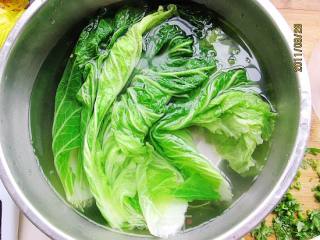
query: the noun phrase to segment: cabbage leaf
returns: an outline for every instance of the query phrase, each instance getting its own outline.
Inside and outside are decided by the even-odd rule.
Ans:
[[[161,6],[158,11],[152,14],[146,16],[140,21],[132,25],[125,34],[116,41],[108,53],[101,56],[97,60],[99,80],[97,82],[96,94],[92,114],[86,128],[83,145],[84,168],[89,181],[90,189],[94,196],[97,205],[101,213],[111,226],[117,229],[128,228],[138,228],[144,226],[144,221],[135,197],[136,191],[135,179],[131,179],[135,174],[135,163],[127,160],[129,158],[116,148],[112,143],[115,139],[109,131],[110,127],[109,121],[110,117],[108,111],[118,95],[127,83],[132,73],[140,59],[142,51],[143,34],[175,14],[176,10],[176,5],[169,5],[166,12]],[[115,154],[108,158],[106,154],[112,152]]]
[[[153,149],[147,142],[145,138],[152,125],[164,115],[168,103],[173,96],[179,96],[189,92],[208,80],[208,76],[215,71],[215,61],[208,56],[200,59],[194,49],[194,42],[176,25],[163,24],[154,30],[146,39],[146,48],[142,62],[150,60],[147,68],[138,69],[129,88],[113,106],[111,118],[111,129],[116,143],[111,149],[119,149],[126,156],[130,156],[137,164],[137,172],[136,179],[139,204],[149,230],[154,236],[167,237],[174,234],[182,227],[187,206],[187,200],[175,197],[175,191],[184,181],[182,175],[157,153]],[[106,165],[110,166],[114,153],[110,151],[107,157]],[[162,61],[157,61],[160,55]],[[105,142],[110,146],[110,141]]]
[[[89,189],[87,178],[84,172],[82,161],[82,149],[84,134],[88,120],[92,113],[93,104],[95,100],[96,84],[98,76],[98,71],[97,56],[106,55],[113,42],[130,26],[137,21],[143,16],[144,12],[131,8],[124,8],[116,13],[114,20],[103,14],[92,20],[83,30],[80,35],[77,43],[67,65],[57,90],[55,104],[55,115],[52,134],[53,138],[52,148],[54,153],[55,165],[65,191],[67,200],[76,207],[81,210],[92,202],[92,195]],[[102,44],[109,46],[106,50],[102,48]]]
[[[113,104],[110,116],[110,122],[104,135],[104,142],[102,146],[101,160],[105,160],[104,165],[106,170],[104,179],[110,185],[105,187],[112,190],[113,196],[127,212],[127,219],[139,220],[139,210],[142,218],[146,221],[149,230],[153,235],[166,237],[175,233],[181,228],[184,222],[184,214],[187,208],[187,201],[176,197],[174,191],[183,181],[182,175],[164,159],[147,143],[145,138],[151,126],[163,116],[168,102],[174,96],[179,96],[199,87],[207,80],[209,75],[215,71],[215,61],[211,58],[207,57],[200,59],[194,49],[194,42],[176,25],[163,24],[154,29],[145,39],[146,43],[142,58],[136,69],[130,86],[122,96]],[[119,175],[127,165],[136,166],[136,176],[129,174],[126,175],[132,177],[130,187],[126,189],[127,198],[120,201],[118,196],[123,196],[123,190],[114,187]],[[131,221],[130,226],[135,227],[142,227],[142,221]],[[137,201],[131,199],[138,199],[141,210],[136,209],[129,204]],[[147,60],[147,67],[141,68],[141,64],[145,64]],[[150,185],[150,178],[154,179]],[[136,190],[133,183],[137,183]],[[153,190],[157,188],[157,195]],[[110,201],[106,197],[105,202]],[[161,55],[161,59],[157,60]]]
[[[256,163],[252,156],[257,146],[270,139],[274,126],[275,116],[269,103],[263,100],[257,87],[247,78],[245,68],[216,71],[215,50],[213,46],[199,42],[213,26],[213,18],[202,16],[201,11],[193,12],[188,8],[182,8],[178,11],[176,5],[168,5],[166,10],[160,6],[157,12],[145,15],[146,11],[133,8],[123,8],[115,14],[108,12],[91,22],[83,31],[68,63],[56,95],[56,104],[52,146],[57,170],[65,189],[68,200],[79,209],[83,209],[94,199],[101,214],[111,227],[120,230],[143,229],[147,227],[152,235],[164,238],[174,235],[182,228],[189,201],[230,201],[232,197],[231,187],[227,178],[196,148],[189,128],[194,126],[203,128],[208,132],[217,151],[233,170],[245,176]],[[183,23],[167,20],[177,14],[190,22],[192,34],[184,28]]]
[[[151,135],[154,145],[158,151],[169,157],[174,165],[187,175],[194,175],[195,171],[194,167],[190,166],[193,162],[201,162],[206,165],[208,164],[185,140],[175,133],[180,130],[194,125],[204,127],[213,133],[212,139],[219,154],[229,162],[231,168],[240,174],[247,172],[254,163],[252,155],[257,145],[269,139],[273,128],[275,115],[271,110],[270,105],[262,100],[255,89],[251,81],[247,80],[245,69],[236,69],[223,72],[219,72],[213,76],[201,89],[190,96],[188,100],[175,103],[168,107],[167,114],[154,128]],[[204,169],[198,169],[198,175],[204,176],[210,173],[201,173]]]
[[[77,100],[76,95],[83,83],[83,78],[84,66],[88,60],[94,57],[98,54],[98,48],[103,39],[111,34],[113,30],[111,23],[107,20],[98,17],[92,21],[83,30],[75,47],[74,51],[69,60],[58,87],[55,99],[55,110],[53,127],[52,131],[53,139],[52,146],[55,166],[65,191],[67,200],[77,208],[82,209],[92,201],[92,196],[89,190],[86,176],[83,170],[81,158],[81,143],[82,141],[80,131],[81,105]]]
[[[183,199],[176,197],[174,193],[183,184],[184,180],[182,176],[167,160],[162,157],[151,148],[149,148],[144,161],[137,165],[137,188],[139,196],[139,202],[149,230],[154,236],[165,238],[175,234],[183,226],[188,203]]]
[[[231,91],[220,95],[212,100],[209,105],[210,107],[207,111],[201,114],[194,119],[194,123],[209,130],[212,134],[212,140],[218,153],[229,162],[230,167],[235,171],[241,174],[245,175],[250,169],[256,165],[255,161],[252,156],[257,146],[270,139],[274,124],[276,114],[271,111],[269,104],[264,101],[257,94],[240,91]]]
[[[244,70],[232,70],[227,72],[215,74],[206,82],[202,88],[190,94],[189,98],[183,100],[172,104],[168,107],[166,115],[153,128],[150,135],[152,142],[155,147],[163,156],[168,158],[173,165],[180,170],[186,180],[182,188],[175,190],[178,197],[186,199],[190,201],[195,200],[230,200],[232,196],[230,187],[228,182],[214,166],[210,162],[206,157],[200,154],[190,142],[190,138],[185,129],[190,126],[194,125],[193,120],[200,114],[206,111],[211,99],[225,91],[229,90],[235,86],[240,86],[248,82]]]

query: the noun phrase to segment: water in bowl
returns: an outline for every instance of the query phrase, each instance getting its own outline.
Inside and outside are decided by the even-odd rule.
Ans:
[[[69,57],[80,32],[85,23],[80,23],[66,33],[51,51],[42,65],[33,88],[31,97],[30,120],[31,137],[35,152],[44,175],[57,194],[64,198],[64,192],[53,163],[53,154],[51,149],[52,137],[52,128],[54,112],[54,102],[56,90]],[[258,61],[253,52],[247,44],[241,34],[231,25],[220,16],[200,5],[194,4],[192,8],[214,16],[214,22],[209,26],[205,26],[204,29],[210,29],[207,33],[205,38],[196,44],[213,44],[216,51],[216,57],[218,69],[244,67],[247,71],[248,77],[252,80],[256,82],[264,95],[268,97],[267,84],[265,80]],[[204,223],[220,215],[225,211],[250,188],[256,176],[263,166],[269,150],[269,143],[265,143],[256,149],[254,156],[258,163],[258,169],[248,177],[242,177],[230,169],[227,163],[218,156],[210,143],[210,138],[203,129],[191,128],[195,143],[200,152],[205,155],[224,173],[231,183],[234,196],[232,202],[228,203],[194,202],[190,203],[186,217],[185,228],[188,229]],[[171,24],[176,24],[189,35],[197,39],[192,26],[188,21],[178,16],[170,19],[167,22]],[[80,214],[97,223],[106,226],[108,225],[95,205]],[[146,233],[144,230],[139,233]]]

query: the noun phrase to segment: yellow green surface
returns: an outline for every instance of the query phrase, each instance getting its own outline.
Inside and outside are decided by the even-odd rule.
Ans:
[[[14,26],[16,22],[22,14],[29,3],[29,1],[25,0],[4,0],[0,2],[0,48],[4,44],[5,40],[10,32],[11,30]]]

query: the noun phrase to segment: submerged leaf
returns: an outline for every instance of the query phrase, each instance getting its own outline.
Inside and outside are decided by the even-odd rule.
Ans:
[[[212,133],[212,140],[218,153],[229,162],[230,167],[237,172],[241,174],[248,172],[251,167],[255,166],[255,162],[252,155],[257,145],[261,144],[265,141],[269,140],[274,126],[275,114],[271,112],[269,104],[265,102],[256,94],[239,91],[231,91],[220,95],[211,101],[206,112],[198,116],[194,121],[196,125],[206,128]]]
[[[230,200],[232,196],[229,184],[215,167],[211,164],[207,158],[199,153],[189,142],[190,142],[189,138],[184,130],[179,130],[168,132],[155,128],[152,132],[152,142],[156,149],[165,157],[166,157],[171,164],[181,171],[185,181],[180,188],[176,189],[175,194],[178,198],[185,199],[189,201],[198,200]]]
[[[116,176],[115,172],[124,164],[128,164],[127,161],[113,161],[115,155],[120,155],[125,159],[130,159],[137,164],[137,179],[132,179],[132,182],[137,182],[138,186],[137,192],[142,212],[149,229],[153,235],[166,237],[175,233],[181,228],[187,206],[187,202],[176,197],[174,191],[180,185],[183,180],[182,176],[161,157],[145,142],[145,138],[151,126],[163,116],[167,104],[173,95],[179,95],[196,88],[209,78],[207,74],[215,70],[214,61],[197,60],[193,58],[193,42],[176,26],[164,24],[158,27],[153,33],[148,35],[149,40],[144,55],[147,58],[151,56],[155,57],[161,54],[167,54],[167,56],[159,66],[155,66],[151,62],[148,69],[138,70],[139,73],[133,77],[131,85],[112,107],[110,131],[104,134],[104,143],[102,149],[106,167],[109,171],[106,178]],[[154,35],[165,37],[155,52],[153,46],[160,43],[154,41]],[[180,59],[180,65],[176,68],[167,64]],[[168,55],[173,49],[181,49],[181,54]],[[194,72],[190,72],[187,66],[193,61]],[[172,32],[171,38],[166,38],[166,31]],[[182,48],[192,50],[186,55]],[[182,84],[176,84],[177,77]],[[183,38],[187,44],[182,44]],[[167,74],[163,76],[164,68]],[[150,176],[153,180],[150,184]],[[157,193],[151,193],[157,189]],[[114,149],[118,149],[115,154]],[[202,77],[197,78],[198,74]],[[176,48],[179,43],[180,47]],[[196,82],[193,78],[198,79]]]
[[[135,162],[128,161],[127,157],[111,142],[116,140],[115,135],[109,134],[108,112],[112,104],[122,89],[126,84],[140,58],[142,51],[142,37],[144,33],[173,15],[177,7],[171,4],[166,12],[162,7],[156,12],[146,16],[140,21],[131,26],[126,33],[115,42],[110,51],[98,58],[99,76],[93,110],[91,117],[86,127],[83,149],[84,163],[85,170],[89,181],[90,188],[95,198],[98,207],[103,216],[109,223],[113,227],[118,229],[125,228],[132,228],[144,226],[144,221],[139,209],[136,208],[135,200],[136,188],[136,182],[133,178],[135,171]],[[125,180],[130,185],[122,184]],[[119,172],[118,176],[112,171]],[[107,173],[111,168],[111,173]],[[121,168],[121,172],[116,170]],[[107,155],[113,153],[116,155]]]
[[[177,196],[190,200],[229,200],[232,196],[229,184],[215,167],[211,164],[209,160],[198,152],[193,146],[189,144],[185,137],[184,129],[196,124],[198,116],[206,112],[211,100],[218,95],[234,87],[244,85],[247,81],[243,70],[233,70],[228,72],[219,74],[205,83],[203,87],[193,94],[187,99],[180,102],[174,103],[168,108],[167,113],[151,131],[151,136],[152,142],[156,149],[164,156],[168,157],[171,163],[182,172],[186,180],[184,187],[176,192]]]
[[[97,18],[92,21],[81,33],[73,54],[69,60],[58,87],[55,99],[55,112],[52,132],[53,138],[52,146],[54,157],[55,166],[65,191],[67,200],[76,207],[80,209],[87,206],[92,201],[92,196],[89,190],[87,180],[82,167],[81,150],[80,151],[82,141],[80,128],[81,110],[81,105],[77,100],[76,95],[80,88],[83,82],[83,65],[90,59],[96,56],[98,52],[98,46],[102,39],[111,34],[112,28],[111,23],[103,19]]]
[[[152,125],[164,115],[167,104],[173,96],[181,95],[199,87],[202,83],[208,80],[210,74],[215,71],[215,61],[195,58],[192,50],[193,42],[183,33],[179,27],[171,25],[163,25],[159,27],[160,31],[148,37],[153,38],[148,41],[148,45],[145,55],[148,59],[151,56],[156,57],[161,54],[168,54],[180,44],[180,48],[186,49],[191,51],[191,56],[188,52],[189,57],[185,55],[186,51],[181,50],[181,54],[177,54],[165,58],[160,65],[149,64],[149,68],[145,68],[142,70],[138,70],[139,74],[134,75],[131,85],[118,101],[114,104],[112,112],[112,127],[118,143],[124,153],[128,154],[132,153],[137,154],[143,154],[144,148],[144,139]],[[165,38],[159,46],[159,42],[153,39],[162,39]],[[171,32],[171,38],[166,38],[167,32]],[[178,67],[171,63],[175,61],[179,61]],[[188,44],[181,44],[183,39]],[[154,45],[157,49],[154,53]]]
[[[189,202],[215,201],[219,204],[232,198],[231,187],[226,177],[214,165],[208,158],[199,153],[188,127],[197,126],[208,132],[217,150],[235,171],[243,175],[255,164],[252,155],[257,145],[270,138],[275,117],[269,105],[263,101],[247,77],[244,69],[236,69],[215,73],[216,69],[215,50],[213,46],[202,41],[213,26],[213,17],[203,15],[201,11],[192,11],[187,6],[177,10],[176,5],[169,5],[166,10],[160,6],[158,11],[145,16],[146,11],[128,7],[122,9],[114,14],[107,11],[108,18],[99,17],[86,27],[81,34],[58,89],[56,100],[55,120],[53,130],[53,147],[55,162],[69,201],[81,209],[93,196],[100,212],[112,228],[121,230],[142,229],[147,227],[152,235],[164,238],[172,236],[182,228]],[[302,233],[305,225],[299,224],[299,229]],[[177,14],[181,17],[167,20]],[[317,214],[312,218],[318,223]],[[185,20],[192,24],[186,26]]]
[[[147,156],[147,162],[138,164],[137,171],[137,184],[139,196],[139,202],[149,230],[154,236],[167,238],[177,232],[184,224],[185,213],[188,205],[187,201],[177,198],[173,192],[180,187],[184,180],[180,173],[174,168],[164,159],[152,149],[149,149]]]
[[[163,154],[171,155],[172,161],[179,163],[177,159],[181,158],[181,164],[185,164],[186,160],[182,161],[185,157],[187,159],[194,158],[197,153],[185,144],[183,140],[173,135],[171,131],[176,131],[194,125],[207,128],[213,134],[212,139],[218,152],[224,159],[228,160],[231,167],[240,174],[246,173],[254,163],[252,155],[257,145],[270,138],[271,133],[273,129],[275,114],[272,113],[270,106],[261,99],[261,97],[254,93],[250,93],[251,82],[247,80],[245,71],[241,69],[220,73],[215,76],[209,81],[197,92],[188,99],[183,102],[174,104],[168,108],[168,112],[155,128],[152,136],[156,145]],[[177,147],[173,149],[172,144]]]

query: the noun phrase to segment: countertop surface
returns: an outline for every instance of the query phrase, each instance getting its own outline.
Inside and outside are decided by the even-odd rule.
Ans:
[[[303,49],[306,62],[310,58],[312,51],[317,44],[320,44],[320,0],[272,0],[272,1],[288,22],[291,27],[295,24],[303,24]],[[303,209],[312,209],[319,208],[320,204],[315,201],[311,190],[313,186],[319,183],[319,180],[316,174],[310,169],[303,170],[300,180],[302,184],[302,189],[299,191],[292,191],[295,196],[303,205]],[[21,214],[20,219],[19,236],[19,240],[50,240],[35,227]],[[320,147],[320,121],[313,113],[312,122],[312,129],[309,141],[309,147]],[[245,239],[250,240],[250,236],[245,237]]]

